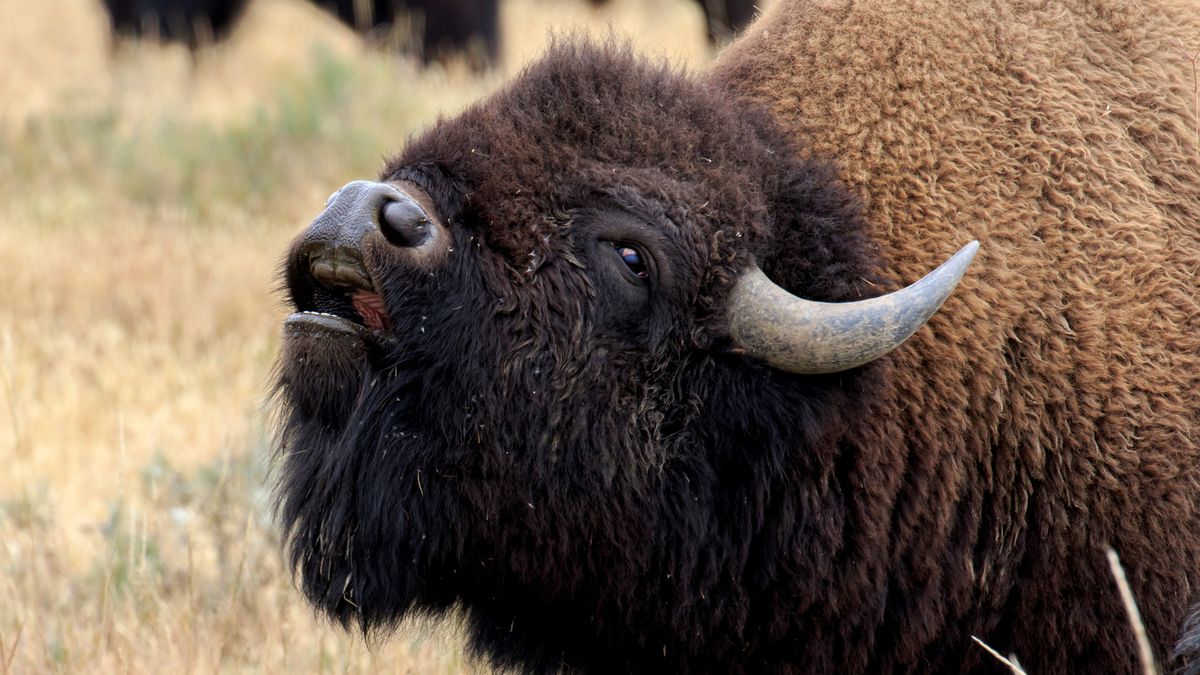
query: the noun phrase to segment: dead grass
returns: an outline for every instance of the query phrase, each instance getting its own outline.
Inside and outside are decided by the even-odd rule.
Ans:
[[[1106,554],[1110,569],[1117,587],[1132,631],[1138,648],[1138,655],[1143,675],[1158,675],[1158,669],[1147,633],[1125,571],[1120,561],[1118,553],[1111,547],[1107,547]]]
[[[275,266],[288,239],[314,215],[334,186],[374,173],[383,155],[439,114],[453,111],[497,86],[545,43],[546,27],[627,32],[645,49],[694,63],[708,59],[699,10],[692,1],[617,1],[599,13],[580,0],[505,0],[503,20],[507,38],[501,72],[478,78],[457,67],[421,70],[406,62],[364,50],[349,32],[297,0],[256,0],[232,40],[193,64],[180,48],[137,47],[110,62],[101,13],[86,0],[40,3],[0,0],[0,249],[0,466],[0,631],[0,672],[459,672],[467,669],[452,627],[412,631],[373,649],[315,619],[291,585],[269,517],[265,461],[268,436],[262,402],[283,312],[272,292]]]

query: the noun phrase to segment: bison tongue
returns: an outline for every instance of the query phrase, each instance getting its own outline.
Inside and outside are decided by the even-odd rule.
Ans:
[[[380,296],[376,293],[363,290],[356,290],[351,299],[353,307],[363,319],[366,326],[372,330],[384,330],[390,328],[390,321]]]

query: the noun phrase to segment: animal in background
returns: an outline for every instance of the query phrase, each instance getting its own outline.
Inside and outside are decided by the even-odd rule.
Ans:
[[[113,36],[117,38],[150,38],[165,42],[175,42],[185,44],[191,51],[223,40],[231,32],[247,4],[247,0],[103,0]]]
[[[749,25],[767,0],[697,0],[704,14],[706,30],[711,44],[725,44]],[[610,0],[590,0],[592,5],[597,7],[607,4]]]
[[[500,38],[498,30],[498,0],[371,0],[364,2],[349,0],[309,0],[327,11],[341,22],[376,43],[388,44],[394,32],[415,32],[411,43],[404,43],[426,62],[442,60],[464,54],[476,66],[483,67],[497,56]],[[145,39],[185,44],[192,52],[225,39],[235,27],[249,0],[103,0],[114,38]]]
[[[498,0],[368,0],[311,0],[331,13],[347,26],[365,35],[384,41],[394,29],[411,30],[414,34],[418,56],[426,62],[441,60],[463,54],[477,66],[485,66],[497,57],[500,43],[498,7]]]

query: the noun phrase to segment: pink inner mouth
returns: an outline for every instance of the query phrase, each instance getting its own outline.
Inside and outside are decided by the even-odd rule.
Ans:
[[[363,290],[356,290],[353,294],[351,299],[353,307],[359,314],[368,328],[377,331],[390,329],[390,321],[380,296],[376,293]]]

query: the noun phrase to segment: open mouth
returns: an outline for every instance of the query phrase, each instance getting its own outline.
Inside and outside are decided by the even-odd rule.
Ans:
[[[295,299],[298,311],[285,319],[285,326],[292,335],[324,336],[338,334],[360,337],[387,337],[391,328],[391,322],[383,302],[357,251],[323,246],[317,246],[303,253],[295,271],[303,278],[308,291]]]
[[[298,331],[312,335],[323,333],[341,333],[364,337],[370,336],[383,337],[390,328],[390,320],[384,310],[380,296],[376,293],[368,291],[357,291],[350,295],[349,301],[354,311],[353,315],[346,316],[334,313],[311,310],[299,311],[289,315],[285,321],[285,325],[294,332]]]

